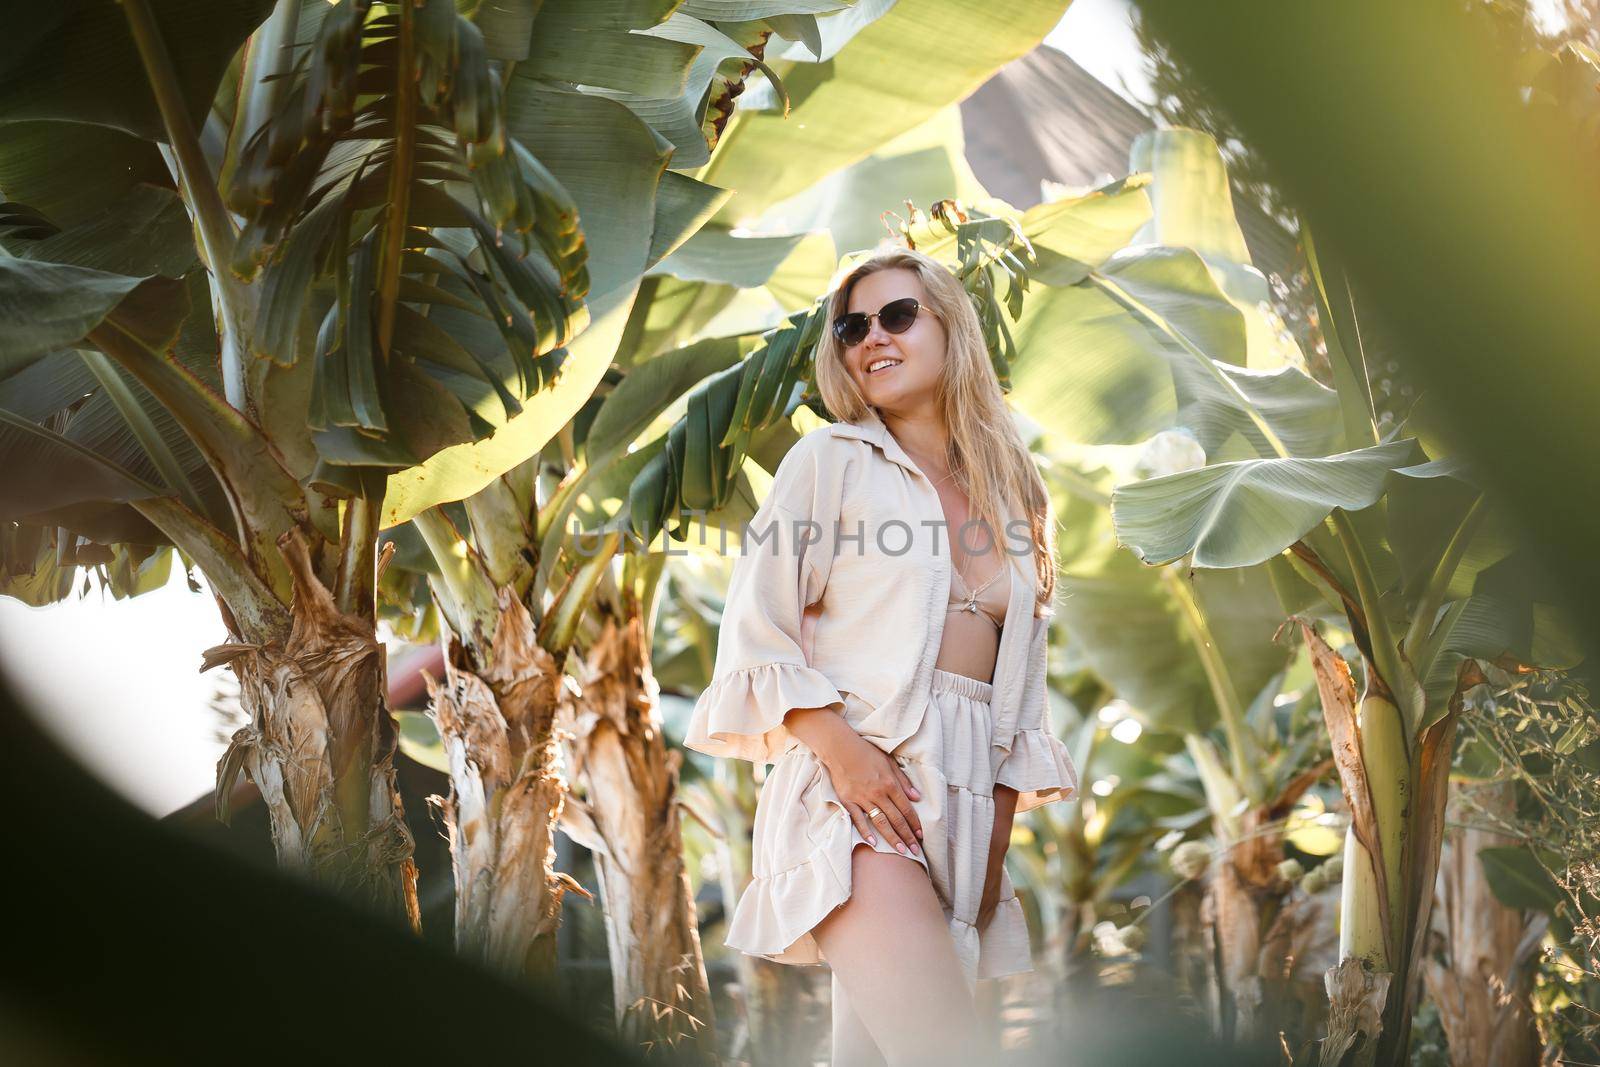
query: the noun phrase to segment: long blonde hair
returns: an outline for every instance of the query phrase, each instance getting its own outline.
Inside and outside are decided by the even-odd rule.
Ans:
[[[947,333],[946,361],[936,394],[948,432],[948,465],[974,512],[994,530],[996,545],[1009,534],[1004,525],[1008,502],[1019,503],[1028,521],[1038,576],[1035,613],[1048,613],[1056,582],[1054,513],[1046,487],[1005,403],[974,306],[962,283],[938,261],[918,250],[894,249],[874,254],[853,268],[835,289],[829,303],[827,323],[848,312],[851,290],[862,277],[884,270],[901,269],[916,274]],[[816,350],[816,380],[824,404],[835,418],[851,422],[862,420],[870,408],[844,364],[844,348],[826,327]]]

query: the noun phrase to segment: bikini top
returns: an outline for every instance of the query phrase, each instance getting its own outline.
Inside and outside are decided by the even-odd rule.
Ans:
[[[1009,574],[1010,568],[1003,565],[998,571],[975,589],[970,588],[958,570],[952,567],[952,579],[947,612],[970,612],[984,615],[997,629],[1002,629],[1007,612],[1010,593],[1010,581],[1002,583],[998,580]]]

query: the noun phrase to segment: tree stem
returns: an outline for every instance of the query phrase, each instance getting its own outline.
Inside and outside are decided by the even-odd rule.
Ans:
[[[1206,675],[1229,746],[1234,777],[1252,803],[1260,804],[1264,799],[1259,771],[1259,754],[1234,685],[1202,611],[1185,581],[1170,568],[1163,568],[1162,577],[1181,609],[1191,639]]]
[[[1414,659],[1422,642],[1431,632],[1435,618],[1448,592],[1451,581],[1479,527],[1486,512],[1486,497],[1481,493],[1469,508],[1437,563],[1414,613],[1402,645],[1405,655]]]
[[[1343,509],[1334,508],[1330,517],[1346,552],[1356,586],[1356,593],[1364,614],[1371,650],[1368,685],[1368,691],[1387,696],[1400,708],[1405,721],[1414,725],[1421,710],[1411,708],[1412,701],[1403,671],[1399,645],[1380,601],[1380,596],[1367,554],[1352,519]],[[1411,740],[1407,737],[1406,742],[1408,749]]]
[[[237,235],[201,146],[168,51],[147,0],[122,0],[122,4],[171,146],[181,192],[194,217],[201,252],[216,284],[225,336],[223,365],[224,393],[229,405],[243,411],[247,402],[243,365],[244,339],[238,335],[249,327],[239,284],[229,266]]]
[[[341,552],[335,586],[335,603],[341,612],[367,620],[374,620],[376,610],[376,557],[379,523],[382,512],[382,490],[375,497],[363,495],[352,498],[346,503],[341,541]]]
[[[413,165],[416,143],[417,97],[413,4],[407,0],[397,5],[399,13],[397,79],[395,90],[394,145],[388,181],[388,208],[385,218],[378,278],[378,305],[377,338],[382,359],[388,360],[392,343],[403,253],[406,242]]]

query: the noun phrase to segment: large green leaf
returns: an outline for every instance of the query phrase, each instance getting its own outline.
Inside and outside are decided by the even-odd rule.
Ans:
[[[1494,660],[1507,653],[1522,661],[1528,661],[1532,649],[1534,617],[1531,607],[1491,596],[1475,596],[1449,604],[1442,612],[1421,648],[1412,652],[1413,663],[1427,693],[1429,707],[1443,709],[1455,688],[1459,666],[1463,658]]]
[[[791,96],[803,98],[788,115],[749,111],[739,113],[725,131],[704,176],[707,181],[739,192],[724,211],[724,221],[753,217],[823,177],[869,155],[898,134],[923,122],[941,109],[964,98],[1000,67],[1030,50],[1057,24],[1067,4],[1058,0],[1018,0],[998,19],[993,5],[974,0],[927,0],[918,4],[901,4],[860,30],[830,64],[801,64],[780,73]]]
[[[146,495],[145,488],[178,496],[190,510],[221,525],[229,521],[227,505],[203,455],[166,408],[139,383],[98,351],[54,352],[0,383],[0,411],[35,424],[50,420],[53,452],[65,463],[62,478],[31,484],[26,478],[8,481],[3,495],[9,513],[34,517],[49,511],[48,523],[69,528],[94,540],[113,541],[131,536],[144,545],[165,540],[144,520],[116,503]],[[116,473],[113,477],[84,465],[82,455],[90,455]],[[122,475],[135,479],[142,491],[131,496]]]
[[[1185,583],[1205,616],[1235,692],[1243,698],[1260,690],[1284,664],[1289,652],[1271,640],[1284,615],[1267,569],[1181,572],[1145,566],[1116,543],[1111,516],[1105,502],[1113,484],[1134,469],[1144,449],[1127,447],[1078,450],[1058,458],[1054,468],[1063,480],[1079,487],[1061,498],[1058,516],[1058,564],[1061,576],[1055,605],[1074,663],[1085,665],[1131,705],[1148,725],[1178,732],[1204,732],[1217,722],[1217,705],[1174,583]]]
[[[58,121],[0,123],[0,199],[27,204],[64,229],[84,223],[142,184],[170,185],[172,180],[156,146],[122,131],[100,126]]]
[[[730,60],[755,62],[748,49],[718,28],[678,10],[660,25],[630,35],[624,46],[637,49],[644,39],[656,47],[671,41],[680,51],[668,54],[688,58],[680,83],[669,87],[668,92],[627,92],[599,88],[592,91],[623,102],[674,146],[673,167],[681,169],[701,167],[710,159],[710,147],[702,127],[701,104],[721,64]]]
[[[38,240],[14,240],[9,243],[13,253],[22,258],[86,267],[117,274],[141,277],[159,274],[178,279],[198,264],[192,224],[181,200],[170,190],[159,186],[137,185],[105,209],[66,231]]]
[[[1177,404],[1168,362],[1159,354],[1148,330],[1101,290],[1079,284],[1060,288],[1041,288],[1031,295],[1023,318],[1012,330],[1021,356],[1012,369],[1013,401],[1058,441],[1091,444],[1131,444],[1145,440],[1174,424]]]
[[[591,324],[571,342],[554,382],[526,400],[521,412],[485,440],[444,449],[419,466],[390,476],[383,525],[396,525],[439,503],[463,499],[541,450],[589,399],[617,350],[658,226],[675,235],[685,230],[680,219],[658,217],[657,195],[671,148],[623,105],[583,93],[555,89],[519,75],[508,90],[508,124],[513,135],[529,148],[572,195],[579,207],[589,258]],[[691,195],[674,197],[675,211],[701,216],[703,201]],[[452,331],[469,349],[473,346],[458,332]]]
[[[981,203],[987,195],[965,161],[959,106],[951,104],[881,145],[875,145],[872,154],[818,181],[764,213],[759,228],[766,233],[828,230],[840,252],[871,248],[891,232],[885,225],[885,211],[904,219],[908,201],[925,210],[938,200],[953,198],[968,204]],[[736,209],[743,193],[730,205]]]
[[[0,64],[0,123],[37,119],[61,119],[117,128],[147,139],[164,141],[167,137],[122,4],[113,0],[58,0],[31,7],[25,16],[7,19],[10,30],[21,34],[4,48],[12,61]],[[245,39],[271,10],[271,0],[134,0],[149,7],[196,130],[203,125],[223,72]]]
[[[1301,362],[1294,342],[1262,313],[1262,307],[1270,305],[1271,295],[1267,280],[1253,265],[1235,214],[1227,170],[1213,138],[1199,131],[1179,128],[1150,131],[1140,136],[1130,151],[1130,172],[1149,172],[1154,213],[1149,237],[1155,244],[1190,248],[1203,258],[1228,298],[1237,306],[1248,330],[1247,366],[1263,371]]]
[[[542,0],[483,0],[472,13],[473,20],[482,32],[487,52],[490,58],[515,62],[526,60],[529,56],[535,21],[543,5]]]
[[[1497,900],[1508,908],[1550,913],[1566,898],[1547,870],[1526,846],[1481,848],[1477,854],[1486,878]]]
[[[638,283],[590,302],[591,325],[568,346],[568,353],[553,383],[526,400],[520,413],[488,439],[441,450],[420,465],[389,476],[382,525],[386,527],[399,524],[438,504],[464,499],[540,451],[592,395],[610,363],[627,321]]]
[[[632,283],[644,271],[655,228],[656,196],[672,147],[622,104],[587,94],[551,88],[522,75],[520,66],[507,91],[508,130],[550,170],[577,202],[585,238],[590,248],[589,271],[592,298]]]
[[[1123,247],[1152,216],[1147,182],[1135,176],[1083,195],[1046,202],[1024,211],[1022,225],[1039,258],[1039,266],[1030,277],[1052,286],[1068,286],[1082,281],[1091,269],[1101,266]]]
[[[730,337],[710,339],[652,358],[635,368],[606,398],[589,429],[585,447],[591,462],[627,445],[686,390],[710,375],[736,364],[755,345],[751,338]]]
[[[100,501],[126,501],[161,495],[162,489],[143,480],[59,434],[0,409],[0,463],[8,472],[0,499],[0,521],[11,520],[90,499]]]
[[[1038,290],[1013,328],[1021,358],[1014,371],[1014,393],[1021,408],[1062,440],[1083,443],[1134,443],[1176,425],[1189,429],[1214,459],[1230,446],[1245,455],[1275,453],[1256,420],[1260,419],[1292,455],[1326,455],[1340,441],[1336,395],[1293,366],[1258,372],[1245,367],[1247,333],[1242,315],[1220,290],[1204,262],[1190,250],[1154,247],[1118,254],[1071,286]],[[1028,353],[1061,353],[1056,359],[1028,358]]]
[[[1277,555],[1322,522],[1335,507],[1354,512],[1372,505],[1382,495],[1391,472],[1415,459],[1416,442],[1407,439],[1328,457],[1253,460],[1225,463],[1120,486],[1114,491],[1112,507],[1117,537],[1148,563],[1166,563],[1192,555],[1192,567],[1224,568],[1253,566]]]
[[[599,87],[651,99],[672,98],[684,92],[699,46],[644,32],[664,21],[677,4],[672,0],[621,3],[610,0],[546,0],[539,11],[527,60],[518,65],[518,74],[559,83]]]
[[[0,351],[0,376],[6,375],[47,354],[74,345],[83,338],[143,286],[160,289],[148,279],[62,264],[29,261],[0,256],[0,335],[6,339]]]
[[[664,173],[656,191],[656,215],[651,243],[646,260],[647,266],[655,268],[663,258],[670,256],[680,248],[710,220],[733,193],[669,169]]]
[[[656,355],[683,346],[739,296],[741,291],[734,286],[682,281],[671,276],[655,275],[646,279],[641,287],[641,301],[648,293],[650,300],[642,326],[632,333],[617,354],[617,365],[628,369]]]
[[[778,28],[781,35],[794,44],[781,53],[775,55],[769,51],[769,58],[779,58],[806,63],[813,62],[824,63],[832,58],[862,30],[894,7],[898,0],[853,0],[846,9],[818,15],[815,23],[816,41],[803,40],[789,32],[787,27]],[[815,11],[823,5],[812,4],[806,9]],[[698,9],[701,5],[693,2],[692,7]],[[799,9],[799,5],[791,5],[791,9]]]
[[[1449,461],[1434,462],[1400,470],[1390,489],[1387,505],[1386,539],[1398,564],[1407,595],[1419,595],[1466,514],[1482,493],[1482,489],[1458,476],[1451,476]],[[1516,531],[1503,509],[1488,507],[1452,576],[1444,597],[1454,601],[1471,595],[1479,575],[1516,550]]]
[[[700,18],[732,22],[766,19],[785,14],[795,13],[824,14],[841,10],[849,5],[853,0],[685,0],[680,11]]]
[[[807,236],[803,234],[772,236],[735,237],[726,227],[714,225],[702,228],[676,251],[652,268],[651,273],[669,274],[682,280],[729,284],[746,289],[764,285],[783,261],[789,257]]]

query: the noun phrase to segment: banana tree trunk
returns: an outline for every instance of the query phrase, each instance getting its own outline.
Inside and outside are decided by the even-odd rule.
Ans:
[[[239,679],[241,704],[250,721],[234,735],[218,765],[217,815],[228,822],[227,797],[240,770],[257,786],[268,808],[271,833],[280,865],[304,873],[369,908],[420,927],[412,838],[405,822],[393,762],[398,736],[386,704],[386,664],[373,619],[341,610],[298,533],[291,533],[279,544],[293,579],[294,595],[288,632],[250,641],[234,639],[205,653],[202,670],[228,663]],[[229,615],[230,631],[239,630]]]
[[[748,1049],[744,1057],[760,1067],[793,1067],[813,1063],[818,1034],[809,1026],[807,976],[798,968],[737,952],[735,962],[745,1019]],[[751,842],[757,791],[752,765],[745,761],[719,760],[716,767],[718,808],[721,837],[718,843],[720,886],[725,909],[729,915],[752,878]]]
[[[1204,974],[1188,984],[1194,989],[1204,988],[1214,1031],[1222,1040],[1277,1048],[1280,1034],[1296,1048],[1308,1038],[1307,1005],[1321,1001],[1320,987],[1310,984],[1305,966],[1322,927],[1332,928],[1332,911],[1307,898],[1291,900],[1292,885],[1281,872],[1284,850],[1280,826],[1301,795],[1325,772],[1322,766],[1303,772],[1273,803],[1252,809],[1237,818],[1235,830],[1219,825],[1216,833],[1236,832],[1239,841],[1209,869],[1200,908],[1199,937],[1204,943]]]
[[[618,1030],[626,1042],[649,1049],[670,1048],[683,1058],[707,1062],[716,1060],[714,1022],[682,840],[678,795],[681,753],[669,750],[661,726],[658,688],[649,664],[642,616],[632,611],[621,621],[602,609],[599,634],[584,654],[572,734],[575,773],[583,788],[588,819],[601,846],[596,856],[605,908]]]
[[[1276,869],[1283,858],[1281,836],[1259,829],[1268,813],[1257,807],[1240,819],[1239,839],[1209,871],[1207,908],[1212,944],[1211,960],[1214,971],[1213,1026],[1219,1038],[1252,1045],[1276,1032],[1268,1023],[1268,986],[1263,977],[1275,963],[1265,957],[1264,937],[1282,908],[1283,887]]]
[[[455,931],[458,950],[507,973],[546,981],[553,975],[562,895],[573,883],[554,872],[554,835],[567,791],[555,725],[562,693],[562,672],[554,657],[539,645],[533,620],[525,606],[507,588],[499,594],[498,617],[488,649],[471,647],[453,635],[447,641],[443,682],[430,685],[433,715],[447,756],[451,782],[450,797],[438,801],[449,837],[456,888]]]
[[[1426,988],[1440,1015],[1452,1062],[1457,1067],[1521,1067],[1538,1062],[1540,1043],[1529,1000],[1532,975],[1527,956],[1538,941],[1522,913],[1499,902],[1491,891],[1478,856],[1480,849],[1514,845],[1518,842],[1484,829],[1453,829],[1447,836],[1437,887],[1445,951],[1426,960],[1424,975]],[[1515,802],[1514,785],[1508,783],[1477,792],[1479,803],[1509,818]]]
[[[1447,709],[1423,709],[1423,728],[1413,735],[1384,682],[1370,662],[1366,669],[1368,688],[1359,701],[1347,663],[1302,622],[1351,819],[1346,838],[1341,903],[1340,963],[1325,976],[1330,1004],[1329,1035],[1322,1046],[1321,1063],[1399,1067],[1407,1062],[1411,1022],[1421,985],[1423,950],[1430,920],[1443,831],[1449,766],[1462,693],[1482,677],[1467,660]]]

